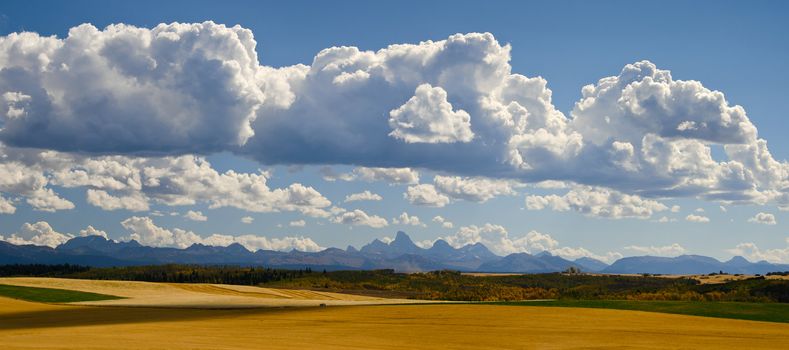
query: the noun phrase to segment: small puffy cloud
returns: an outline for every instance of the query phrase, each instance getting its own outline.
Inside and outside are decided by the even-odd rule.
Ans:
[[[11,200],[4,198],[1,194],[0,197],[0,214],[11,214],[15,213],[16,209],[16,208]]]
[[[254,220],[254,218],[250,216],[245,216],[241,218],[240,221],[245,224],[252,224]]]
[[[298,220],[297,220],[289,222],[289,226],[292,227],[305,227],[306,225],[306,221],[302,219]]]
[[[510,180],[500,180],[477,177],[473,178],[454,176],[444,176],[438,175],[434,177],[434,185],[436,190],[452,198],[461,199],[476,202],[485,202],[497,196],[504,195],[514,195],[518,193],[513,189],[514,185]]]
[[[471,130],[470,115],[462,110],[453,111],[452,105],[447,101],[447,92],[440,87],[433,87],[429,84],[422,84],[417,87],[414,96],[398,108],[390,111],[389,126],[393,129],[388,135],[409,143],[442,143],[469,142],[475,136]]]
[[[99,230],[90,225],[87,226],[87,227],[79,232],[80,236],[84,237],[89,236],[100,236],[106,239],[108,239],[108,237],[105,231]]]
[[[662,223],[676,222],[678,220],[674,218],[670,218],[666,216],[662,216],[661,218],[657,220],[657,222]]]
[[[370,192],[369,189],[359,193],[355,193],[345,196],[345,202],[364,201],[382,201],[383,197],[375,193]]]
[[[406,212],[402,212],[397,218],[392,218],[392,223],[396,225],[406,225],[415,226],[426,227],[426,224],[422,223],[419,217],[410,215]]]
[[[671,212],[674,213],[678,213],[681,209],[682,208],[678,205],[673,205],[670,209]]]
[[[700,223],[707,223],[711,221],[708,217],[699,215],[692,214],[688,214],[690,215],[686,216],[685,220],[689,222]]]
[[[776,220],[774,215],[769,213],[759,212],[754,216],[748,219],[748,222],[769,225],[776,225]]]
[[[207,221],[208,219],[201,211],[197,211],[189,210],[183,216],[183,217],[193,221]]]
[[[19,231],[13,234],[9,237],[3,239],[8,242],[13,244],[20,245],[32,244],[33,245],[55,247],[66,242],[75,236],[58,232],[56,232],[46,221],[40,221],[32,224],[28,223],[23,224]]]
[[[677,243],[673,243],[673,244],[665,246],[634,246],[636,245],[627,246],[623,249],[634,252],[638,254],[646,255],[659,256],[671,256],[671,257],[680,255],[686,252],[686,249]]]
[[[579,186],[574,188],[562,196],[554,195],[539,196],[531,195],[526,197],[526,208],[530,210],[541,210],[547,208],[557,211],[564,211],[573,210],[591,216],[619,219],[624,218],[630,218],[649,219],[654,213],[668,210],[667,206],[655,200],[644,199],[635,195],[630,195],[606,188]]]
[[[728,253],[738,256],[742,256],[751,261],[760,261],[764,260],[773,263],[781,263],[785,264],[789,263],[789,238],[786,238],[786,247],[782,248],[768,249],[761,249],[755,244],[751,242],[741,243],[734,248],[727,250]]]
[[[409,186],[404,194],[404,198],[408,200],[411,204],[423,206],[443,207],[450,202],[450,198],[447,196],[438,192],[433,184],[418,184],[420,185]]]
[[[356,210],[344,212],[332,218],[331,221],[338,224],[343,224],[357,226],[368,226],[374,228],[380,228],[388,226],[388,221],[380,216],[370,215],[361,210],[356,209]]]
[[[371,182],[386,182],[392,184],[417,184],[419,181],[419,174],[417,171],[410,168],[390,168],[368,167],[358,167],[353,170],[353,174],[361,180]]]
[[[705,209],[700,207],[696,209],[695,208],[695,212],[700,213],[704,213],[705,211]]]
[[[432,221],[441,225],[443,228],[450,229],[454,227],[454,224],[450,221],[443,217],[439,215],[434,217],[433,217]]]

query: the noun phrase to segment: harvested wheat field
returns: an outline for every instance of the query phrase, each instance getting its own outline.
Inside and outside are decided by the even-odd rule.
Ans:
[[[218,284],[177,284],[123,281],[85,280],[53,278],[0,278],[0,284],[33,287],[41,287],[63,289],[105,294],[123,297],[123,299],[82,302],[72,304],[99,306],[147,307],[224,309],[239,308],[316,306],[323,304],[335,306],[342,305],[391,304],[416,303],[421,302],[416,300],[376,298],[372,297],[316,291],[278,289]]]
[[[83,348],[90,349],[192,349],[199,348],[222,349],[254,348],[279,349],[349,349],[460,348],[486,349],[501,348],[582,348],[595,347],[727,349],[758,348],[789,349],[789,324],[732,320],[631,311],[491,305],[448,304],[303,307],[270,307],[225,309],[165,307],[160,302],[157,307],[97,306],[35,303],[0,297],[0,342],[4,349],[44,348],[49,349]],[[184,287],[166,284],[132,283],[126,288],[128,282],[52,280],[61,283],[58,288],[79,287],[84,291],[99,292],[142,299],[160,295],[157,290],[189,297],[192,293],[214,295],[224,304],[224,297],[238,297],[227,289],[244,294],[253,292],[256,288],[218,285],[188,285]],[[43,279],[4,279],[0,282],[54,287]],[[260,293],[272,293],[271,301],[301,293],[313,298],[312,292],[264,290]],[[358,297],[319,293],[330,301],[345,298],[348,303]],[[270,298],[253,296],[248,298],[266,299]]]

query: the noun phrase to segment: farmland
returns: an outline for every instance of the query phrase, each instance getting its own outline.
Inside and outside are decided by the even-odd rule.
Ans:
[[[8,349],[43,348],[71,348],[75,344],[94,349],[209,348],[229,349],[266,347],[272,349],[315,348],[333,349],[350,348],[392,349],[399,348],[576,348],[593,344],[603,347],[627,346],[646,349],[679,347],[704,349],[771,348],[780,349],[789,347],[789,324],[691,316],[649,312],[590,308],[595,305],[552,304],[557,307],[533,306],[526,301],[515,305],[496,304],[436,303],[420,304],[414,300],[395,300],[327,292],[210,284],[177,284],[121,281],[100,281],[42,278],[1,278],[0,284],[39,288],[44,287],[117,296],[123,299],[96,300],[71,303],[38,303],[0,296],[0,342]]]

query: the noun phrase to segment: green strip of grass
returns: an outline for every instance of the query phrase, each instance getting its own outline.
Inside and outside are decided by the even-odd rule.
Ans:
[[[0,284],[0,296],[36,302],[65,303],[72,302],[91,301],[123,299],[120,297],[109,295],[69,290],[45,288],[29,287],[6,285]]]
[[[697,302],[675,301],[638,301],[616,300],[558,300],[554,301],[514,302],[507,302],[495,303],[502,305],[539,306],[548,307],[564,307],[597,308],[644,311],[688,315],[749,320],[774,322],[789,323],[789,304],[783,303],[757,303],[735,302]]]

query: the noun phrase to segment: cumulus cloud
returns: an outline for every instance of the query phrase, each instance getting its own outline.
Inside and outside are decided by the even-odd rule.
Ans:
[[[245,216],[241,218],[240,221],[245,224],[252,224],[254,220],[254,218],[250,216]]]
[[[414,215],[410,215],[406,212],[402,212],[398,217],[392,219],[392,223],[396,225],[405,225],[425,227],[428,226],[422,222],[419,217]]]
[[[68,154],[47,152],[39,155],[37,161],[52,167],[51,183],[65,187],[88,187],[86,194],[87,202],[106,210],[147,211],[151,202],[174,206],[192,205],[205,202],[210,208],[231,207],[254,212],[298,211],[313,216],[328,216],[324,209],[332,203],[313,188],[296,183],[283,188],[270,188],[267,184],[270,174],[262,171],[258,173],[242,173],[231,170],[221,173],[214,169],[205,158],[190,155],[175,157],[147,158],[135,158],[116,156],[85,158]]]
[[[256,111],[265,100],[267,87],[257,80],[260,69],[252,32],[239,26],[229,27],[209,22],[190,24],[162,24],[150,29],[121,24],[112,25],[100,30],[89,24],[71,28],[66,38],[47,37],[32,33],[13,33],[0,38],[0,90],[5,92],[0,99],[0,116],[4,124],[0,134],[0,139],[8,145],[101,153],[176,153],[218,151],[243,144],[253,133],[249,123],[257,117]]]
[[[95,228],[91,225],[88,225],[85,229],[81,230],[80,229],[79,235],[83,237],[90,236],[99,236],[108,239],[107,233],[104,231]]]
[[[394,138],[401,139],[408,143],[439,143],[470,142],[474,135],[471,130],[470,115],[463,110],[453,111],[452,105],[447,101],[447,92],[440,87],[433,87],[429,84],[422,84],[417,87],[414,96],[398,108],[390,111],[389,124],[393,131],[388,134]]]
[[[208,219],[201,211],[197,211],[189,210],[183,216],[188,219],[194,221],[207,221]]]
[[[358,226],[368,226],[374,228],[380,228],[388,226],[388,222],[386,219],[376,215],[369,215],[363,211],[356,209],[357,210],[343,212],[331,219],[331,221],[338,224],[342,224]]]
[[[439,224],[444,228],[449,229],[453,228],[454,226],[453,222],[450,221],[443,217],[439,215],[434,217],[433,217],[432,221]]]
[[[148,199],[141,193],[137,192],[127,195],[114,196],[103,190],[89,189],[86,192],[86,201],[90,204],[108,211],[118,210],[141,211],[145,211],[149,210],[149,206]]]
[[[249,234],[235,236],[222,234],[214,234],[204,237],[193,232],[177,228],[169,229],[158,226],[149,217],[131,217],[120,223],[130,233],[127,239],[135,240],[144,245],[158,247],[167,247],[186,248],[194,244],[200,244],[212,246],[227,246],[237,242],[252,252],[261,249],[287,251],[294,249],[302,251],[318,251],[324,249],[309,238],[299,237],[270,238]]]
[[[685,220],[689,222],[700,223],[706,223],[711,222],[709,218],[705,216],[692,214],[688,214],[690,215],[686,216]]]
[[[375,193],[370,192],[369,190],[365,190],[365,191],[348,195],[345,198],[345,202],[364,201],[382,201],[383,197]]]
[[[439,207],[443,207],[450,202],[450,198],[447,196],[438,192],[435,186],[430,184],[418,184],[420,185],[409,186],[404,194],[404,198],[408,200],[411,204],[423,206]]]
[[[697,81],[677,79],[648,60],[628,64],[617,73],[584,87],[569,117],[555,108],[546,80],[512,73],[509,45],[502,45],[489,33],[455,34],[443,40],[391,45],[373,52],[351,47],[330,47],[317,53],[310,64],[275,68],[259,64],[253,32],[238,26],[230,27],[207,22],[192,24],[163,24],[150,29],[119,24],[100,29],[85,24],[71,29],[66,38],[46,37],[33,33],[15,33],[0,37],[0,141],[6,145],[59,151],[35,161],[5,157],[0,159],[0,193],[0,210],[8,214],[22,199],[35,209],[49,211],[74,208],[74,204],[60,197],[50,186],[88,187],[89,203],[111,210],[144,210],[150,202],[184,206],[204,202],[213,207],[233,207],[257,212],[298,211],[308,215],[329,217],[329,201],[312,188],[299,184],[271,190],[264,173],[217,172],[198,156],[168,157],[174,155],[226,151],[250,157],[264,164],[359,165],[346,178],[409,184],[405,198],[419,205],[445,206],[455,196],[482,201],[499,192],[439,183],[420,185],[414,168],[425,168],[465,179],[488,178],[537,183],[552,181],[593,187],[629,204],[571,205],[566,196],[532,197],[533,207],[570,208],[593,215],[644,218],[664,209],[653,198],[696,197],[730,204],[747,203],[789,205],[789,163],[775,160],[742,106],[730,105],[722,92],[710,90]],[[108,156],[84,157],[72,167],[57,161],[66,151]],[[712,158],[711,146],[723,146],[724,160]],[[124,161],[119,155],[149,157]]]
[[[534,195],[526,196],[526,208],[530,210],[541,210],[547,208],[557,211],[564,211],[573,210],[591,216],[619,219],[624,218],[633,218],[646,219],[651,217],[654,213],[668,210],[667,206],[655,200],[644,199],[636,195],[630,195],[604,188],[596,187],[580,186],[572,189],[562,196],[556,195],[548,195],[544,196]]]
[[[776,225],[776,220],[774,215],[769,213],[759,212],[752,217],[748,219],[748,222],[769,225]]]
[[[24,223],[18,232],[11,235],[11,236],[4,238],[0,237],[7,242],[17,245],[24,245],[29,244],[41,246],[57,247],[57,246],[66,242],[75,236],[70,234],[66,234],[55,231],[50,225],[50,224],[44,221],[40,221],[32,224],[28,223]]]
[[[627,246],[623,249],[634,252],[638,254],[646,255],[659,256],[667,256],[671,257],[680,255],[685,253],[686,249],[677,243],[673,243],[673,244],[665,246],[637,246],[635,245]]]
[[[755,244],[751,242],[741,243],[734,248],[727,250],[731,255],[742,256],[752,261],[763,261],[763,260],[774,263],[789,263],[789,237],[786,240],[786,247],[780,248],[762,250]]]
[[[15,213],[16,209],[16,207],[14,206],[12,201],[1,196],[0,197],[0,214],[11,214]]]
[[[436,190],[452,198],[466,200],[474,202],[485,202],[497,196],[506,195],[514,195],[518,193],[512,188],[515,186],[512,181],[506,180],[500,180],[476,177],[474,178],[454,176],[444,176],[438,175],[434,177],[434,185]]]

